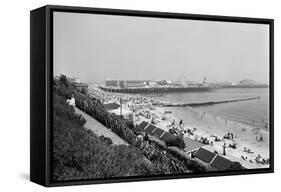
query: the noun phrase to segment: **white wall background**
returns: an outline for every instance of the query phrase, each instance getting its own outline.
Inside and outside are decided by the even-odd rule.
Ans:
[[[194,1],[182,0],[87,0],[80,1],[70,0],[62,0],[58,1],[52,0],[47,1],[41,0],[27,0],[25,1],[8,0],[1,1],[0,14],[0,59],[1,70],[0,80],[1,84],[0,107],[0,191],[65,191],[116,191],[126,192],[150,190],[159,191],[219,191],[223,190],[230,191],[259,191],[278,190],[279,183],[281,178],[280,140],[280,115],[281,89],[278,85],[281,81],[281,76],[278,76],[281,72],[279,51],[280,53],[280,42],[281,26],[280,24],[281,14],[279,1],[275,0],[258,0],[254,1],[246,0],[198,0]],[[46,4],[55,4],[79,6],[99,7],[125,9],[177,12],[203,14],[255,17],[274,18],[275,22],[275,117],[275,174],[268,174],[204,178],[161,181],[95,185],[53,188],[48,189],[32,183],[28,181],[29,179],[29,10],[45,5]]]

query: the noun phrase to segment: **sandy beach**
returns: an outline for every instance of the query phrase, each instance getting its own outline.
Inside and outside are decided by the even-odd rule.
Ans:
[[[163,110],[168,110],[172,111],[173,116],[177,119],[183,119],[186,127],[192,128],[196,128],[195,134],[199,137],[205,137],[209,140],[214,142],[212,148],[222,154],[222,146],[225,142],[227,146],[233,143],[237,143],[237,148],[235,149],[228,147],[226,149],[227,154],[234,156],[235,158],[242,159],[241,156],[247,157],[247,160],[242,160],[249,162],[251,159],[253,163],[251,163],[254,167],[252,168],[264,168],[269,166],[256,163],[255,158],[259,155],[265,159],[269,158],[269,132],[261,130],[259,133],[253,131],[253,127],[240,123],[233,121],[222,119],[219,117],[215,117],[211,114],[206,112],[198,111],[196,109],[188,108],[167,108]],[[225,139],[220,142],[215,142],[213,135],[215,135],[221,138],[229,132],[234,134],[234,140]],[[261,132],[264,138],[263,142],[259,142],[255,139]],[[244,147],[250,149],[253,153],[244,152]]]
[[[183,129],[188,130],[186,129],[194,130],[194,135],[184,134],[184,136],[198,141],[201,137],[206,139],[213,144],[206,145],[205,148],[211,151],[215,151],[222,155],[224,142],[226,145],[226,155],[225,157],[234,161],[239,161],[244,167],[249,169],[256,168],[266,168],[270,166],[267,164],[262,164],[255,161],[258,155],[262,161],[262,159],[268,160],[269,156],[269,132],[262,130],[255,130],[254,127],[234,121],[223,119],[218,116],[214,116],[212,113],[189,107],[163,107],[157,104],[154,104],[158,102],[146,96],[115,93],[108,93],[101,91],[98,92],[94,91],[96,98],[97,96],[108,102],[118,102],[121,97],[123,101],[122,106],[125,110],[133,112],[134,120],[136,125],[144,121],[151,122],[153,119],[156,123],[156,126],[164,130],[169,131],[169,126],[174,119],[177,125],[181,119],[184,122]],[[233,134],[233,139],[226,139],[222,138],[228,133]],[[237,148],[235,149],[228,146],[237,142]],[[258,139],[262,133],[263,142],[259,142]],[[215,137],[219,138],[221,141],[215,141]],[[164,113],[168,111],[170,113]],[[245,147],[247,150],[245,153]]]

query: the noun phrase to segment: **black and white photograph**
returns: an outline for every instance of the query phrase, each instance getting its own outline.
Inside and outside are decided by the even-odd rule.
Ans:
[[[54,182],[172,175],[183,175],[237,172],[248,170],[267,169],[271,167],[270,148],[270,24],[259,23],[146,17],[53,11],[53,43],[52,126],[51,177]]]
[[[281,58],[278,53],[281,48],[281,22],[280,2],[272,0],[251,1],[247,0],[199,0],[195,1],[177,0],[82,0],[41,0],[12,0],[1,2],[1,95],[1,125],[0,191],[43,192],[50,190],[68,192],[196,192],[243,192],[266,192],[279,187],[281,173],[281,138],[281,117],[281,85]]]

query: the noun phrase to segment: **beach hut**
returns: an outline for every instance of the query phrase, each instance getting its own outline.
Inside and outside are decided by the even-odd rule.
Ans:
[[[190,152],[196,150],[197,150],[201,147],[205,145],[205,144],[199,142],[191,139],[187,137],[184,137],[185,146],[186,146],[184,150],[186,152]]]
[[[211,167],[211,171],[217,171],[234,170],[240,170],[245,169],[239,162],[233,161],[222,156],[218,154],[216,154],[202,147],[200,148],[199,148],[195,154],[195,158],[196,158],[204,162],[209,164]]]
[[[216,154],[208,150],[201,147],[196,151],[197,152],[193,155],[197,158],[206,163],[210,164],[216,155]]]
[[[165,142],[175,138],[176,136],[156,126],[145,121],[142,121],[137,127],[136,129],[138,130],[142,130],[150,135],[155,137]],[[184,137],[185,146],[186,146],[184,150],[185,152],[189,152],[195,150],[205,145],[197,141],[193,140],[189,138]]]
[[[218,170],[228,170],[232,165],[232,161],[229,160],[219,155],[216,155],[210,164],[213,169]]]
[[[137,127],[138,130],[142,130],[150,135],[151,135],[163,141],[166,141],[175,137],[175,136],[168,132],[158,127],[157,127],[154,125],[145,121],[142,121]]]
[[[106,111],[107,110],[108,111],[118,109],[120,108],[120,105],[116,103],[105,103],[107,104],[103,104],[103,105]]]
[[[138,126],[138,128],[142,129],[142,130],[146,128],[149,124],[148,122],[144,121],[142,121]]]

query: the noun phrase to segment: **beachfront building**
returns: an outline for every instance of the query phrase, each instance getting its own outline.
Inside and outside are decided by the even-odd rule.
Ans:
[[[162,86],[168,85],[167,81],[165,80],[158,80],[156,81],[157,85]]]
[[[89,85],[84,83],[73,83],[72,85],[77,89],[80,91],[83,89],[86,89],[87,90]]]
[[[103,103],[104,108],[110,113],[112,113],[116,115],[121,116],[121,115],[125,118],[130,120],[133,121],[133,112],[129,110],[128,110],[121,106],[121,104],[113,103],[105,103],[104,105]]]
[[[125,82],[124,80],[125,88],[128,88],[141,87],[145,87],[147,84],[146,85],[146,81],[143,80],[126,80]]]
[[[105,86],[110,87],[119,87],[120,86],[119,81],[120,80],[116,80],[108,79],[106,80],[105,81]]]
[[[257,82],[253,80],[249,79],[244,79],[242,80],[241,80],[239,84],[242,86],[246,86],[257,85]]]
[[[74,83],[81,83],[81,82],[78,78],[74,77],[72,78],[68,78],[69,82]]]
[[[143,87],[147,86],[147,82],[149,81],[143,80],[117,80],[107,79],[105,82],[105,86],[108,87],[115,87],[126,88]]]
[[[148,81],[148,86],[153,87],[157,86],[157,82],[155,81]]]

